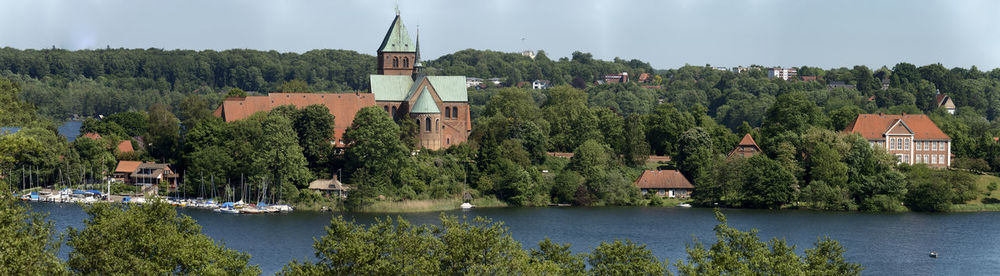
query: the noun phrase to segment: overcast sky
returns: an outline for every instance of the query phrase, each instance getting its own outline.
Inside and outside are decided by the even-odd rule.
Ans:
[[[513,52],[542,49],[552,58],[568,56],[575,50],[590,52],[599,59],[635,58],[650,62],[656,69],[674,68],[685,64],[723,66],[749,65],[842,67],[858,64],[879,67],[904,61],[920,65],[939,62],[948,67],[975,65],[984,70],[1000,67],[1000,1],[925,1],[903,0],[873,1],[723,1],[682,0],[650,1],[551,1],[529,0],[493,1],[428,0],[414,1],[401,0],[398,4],[404,22],[413,36],[420,25],[423,58],[429,59],[468,48]],[[234,48],[303,52],[313,49],[347,49],[374,55],[394,15],[395,0],[332,1],[181,0],[177,1],[117,0],[0,0],[0,47],[88,49],[99,48],[229,49]]]

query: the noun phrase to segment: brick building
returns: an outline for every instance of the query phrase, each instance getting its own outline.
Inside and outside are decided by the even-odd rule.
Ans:
[[[870,142],[873,147],[882,148],[897,158],[901,163],[914,164],[925,164],[931,167],[949,168],[952,160],[951,153],[951,138],[940,130],[926,115],[908,115],[860,114],[845,130],[845,132],[859,134]]]
[[[419,33],[414,43],[397,13],[377,51],[377,73],[370,76],[371,93],[272,93],[266,96],[229,97],[213,113],[228,122],[244,119],[257,112],[268,111],[281,105],[293,105],[299,108],[314,104],[324,104],[335,117],[335,134],[331,143],[339,147],[346,146],[342,139],[344,133],[351,124],[357,111],[367,106],[378,106],[395,120],[414,120],[419,127],[420,148],[439,149],[465,142],[471,130],[471,124],[467,95],[466,76],[424,76],[420,71],[422,66],[419,59]]]

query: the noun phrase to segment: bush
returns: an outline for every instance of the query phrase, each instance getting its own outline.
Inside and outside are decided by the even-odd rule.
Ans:
[[[975,158],[955,158],[952,162],[952,168],[963,169],[968,170],[976,172],[982,172],[991,171],[989,164],[986,160]]]

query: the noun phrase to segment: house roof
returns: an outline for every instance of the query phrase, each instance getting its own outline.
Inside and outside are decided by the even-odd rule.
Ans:
[[[136,171],[136,169],[143,163],[140,161],[120,161],[117,166],[115,170],[115,173],[131,173]]]
[[[228,97],[216,110],[214,114],[229,122],[245,119],[258,112],[271,110],[273,108],[284,105],[293,105],[300,109],[309,105],[320,104],[326,106],[335,117],[334,133],[334,139],[339,140],[348,127],[352,124],[355,114],[362,108],[375,105],[374,96],[370,93],[272,93],[266,96]]]
[[[429,80],[435,91],[443,102],[468,102],[467,93],[467,88],[465,84],[465,76],[427,76],[426,78]]]
[[[658,189],[667,189],[671,188],[678,189],[694,189],[693,185],[685,178],[683,174],[676,170],[646,170],[635,183],[636,186],[641,189],[653,188]]]
[[[312,190],[331,191],[345,191],[350,190],[350,187],[342,184],[339,180],[335,179],[317,179],[317,180],[310,182],[308,189]]]
[[[131,142],[131,140],[122,140],[117,146],[118,151],[122,153],[133,152],[133,146]]]
[[[375,101],[404,101],[407,97],[407,95],[411,88],[414,84],[414,80],[410,76],[402,75],[374,75],[370,75],[370,82],[371,92],[374,96]]]
[[[938,105],[939,106],[943,106],[947,108],[955,108],[954,102],[952,101],[950,97],[944,94],[937,94],[935,98]]]
[[[390,26],[377,52],[416,52],[416,45],[414,44],[401,20],[401,17],[397,14]]]
[[[752,136],[748,133],[742,138],[738,145],[743,146],[754,146],[759,148]]]
[[[425,85],[419,97],[413,107],[410,111],[410,113],[419,114],[440,113],[440,111],[430,92]]]
[[[97,133],[90,132],[82,135],[80,136],[83,137],[90,138],[95,140],[99,140],[103,137],[101,135]]]
[[[850,133],[857,133],[869,140],[881,140],[885,138],[884,134],[897,124],[897,121],[901,121],[907,128],[913,132],[914,139],[921,140],[951,140],[949,136],[940,130],[928,116],[921,114],[886,115],[880,114],[859,114],[855,121],[848,125],[844,131]]]

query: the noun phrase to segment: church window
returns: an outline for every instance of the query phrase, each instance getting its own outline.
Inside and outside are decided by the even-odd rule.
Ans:
[[[450,118],[451,116],[451,109],[447,107],[445,109],[445,116],[446,118]]]
[[[389,113],[389,111],[388,106],[383,106],[383,108],[385,112]]]
[[[394,69],[395,67],[399,67],[399,61],[398,57],[394,57],[393,60],[393,65]]]
[[[426,124],[425,129],[428,132],[432,131],[431,130],[432,125],[431,124],[431,120],[430,118],[426,118],[425,121]]]
[[[392,106],[391,109],[391,114],[394,118],[397,110],[397,107],[396,106]]]
[[[409,61],[407,57],[404,57],[403,60],[403,66],[404,68],[408,68],[409,66]]]
[[[416,119],[417,130],[419,131],[421,123],[422,122],[418,119]]]
[[[436,133],[440,133],[439,121],[441,120],[437,119],[435,121],[435,131]]]
[[[452,107],[452,113],[454,118],[458,118],[458,112],[457,107]]]

